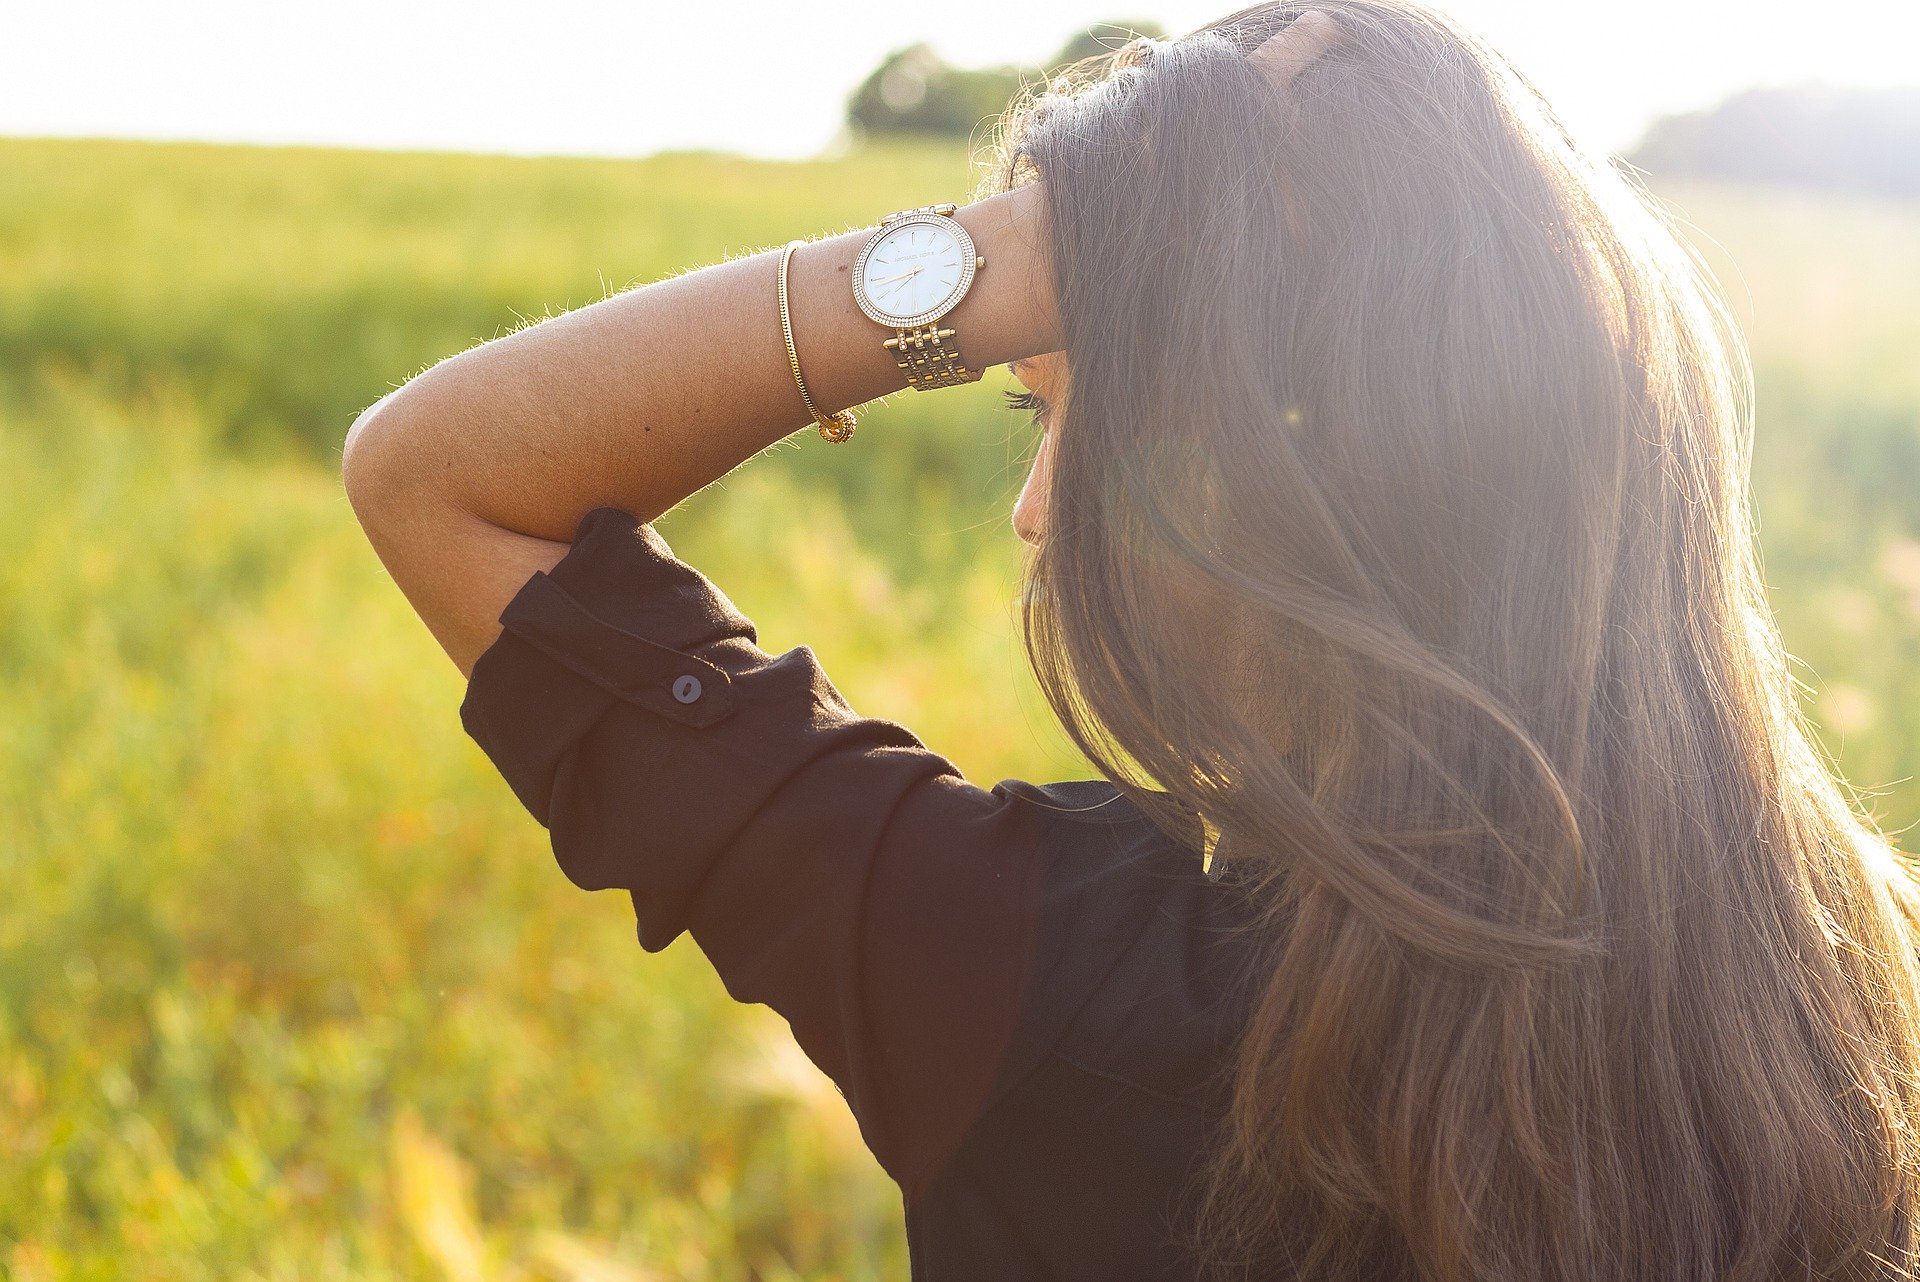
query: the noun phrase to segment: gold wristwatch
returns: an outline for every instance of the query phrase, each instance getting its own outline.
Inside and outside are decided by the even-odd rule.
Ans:
[[[885,218],[854,260],[852,285],[857,306],[870,318],[895,332],[882,343],[906,373],[908,386],[920,391],[979,380],[984,371],[970,371],[961,359],[953,328],[938,324],[966,295],[978,270],[986,265],[965,228],[953,216],[958,206],[948,203],[899,211]]]

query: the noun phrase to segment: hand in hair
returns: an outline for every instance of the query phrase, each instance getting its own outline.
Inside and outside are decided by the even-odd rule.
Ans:
[[[1315,9],[1302,14],[1251,52],[1247,57],[1280,89],[1286,88],[1298,73],[1341,38],[1342,25],[1327,11]]]

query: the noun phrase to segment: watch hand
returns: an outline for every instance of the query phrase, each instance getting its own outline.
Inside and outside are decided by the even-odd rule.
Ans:
[[[884,283],[889,284],[905,281],[916,275],[922,270],[917,266],[911,270],[896,277],[890,278]]]

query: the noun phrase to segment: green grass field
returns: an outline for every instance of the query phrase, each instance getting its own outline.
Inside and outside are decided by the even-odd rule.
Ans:
[[[842,1102],[765,1008],[734,1005],[689,939],[654,957],[638,950],[625,897],[577,892],[455,717],[461,684],[364,547],[337,483],[338,444],[356,411],[433,359],[612,289],[961,192],[969,176],[959,150],[888,150],[804,165],[682,153],[626,163],[0,140],[0,1089],[0,1279],[892,1280],[907,1272],[897,1193],[865,1152]],[[1760,388],[1759,497],[1769,582],[1829,747],[1891,828],[1920,818],[1920,208],[1722,188],[1673,188],[1753,334]],[[758,623],[769,650],[809,643],[856,708],[904,722],[978,781],[1088,775],[1034,694],[1016,646],[1012,592],[1019,554],[1006,517],[1033,439],[997,407],[1001,370],[975,387],[876,406],[849,448],[800,434],[663,520],[660,528]]]

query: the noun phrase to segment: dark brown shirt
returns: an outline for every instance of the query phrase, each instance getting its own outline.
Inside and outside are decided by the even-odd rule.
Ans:
[[[855,714],[805,645],[775,656],[759,649],[754,625],[652,528],[613,508],[588,514],[563,560],[528,581],[501,615],[504,632],[476,663],[461,712],[463,724],[549,835],[558,864],[579,887],[628,891],[642,949],[656,953],[689,932],[737,1001],[769,1005],[844,1096],[872,1153],[902,1188],[914,1280],[1190,1278],[1172,1242],[1177,1207],[1220,1101],[1217,1076],[1246,1015],[1249,910],[1230,878],[1207,879],[1198,850],[1166,838],[1110,780],[975,785],[898,723]]]

